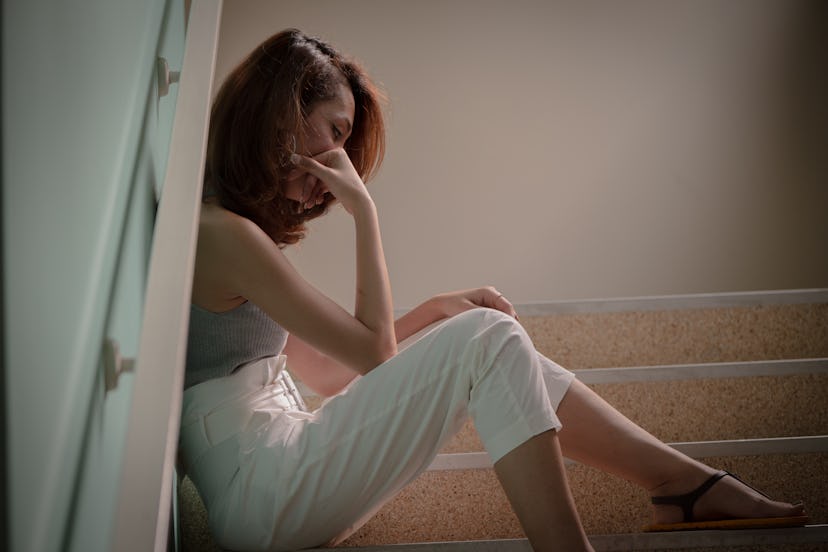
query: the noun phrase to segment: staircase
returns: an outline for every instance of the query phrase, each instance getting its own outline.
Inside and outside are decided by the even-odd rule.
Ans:
[[[724,294],[518,305],[521,321],[541,352],[570,369],[625,415],[664,441],[709,464],[735,473],[778,499],[804,502],[813,524],[805,528],[744,531],[700,531],[650,535],[640,532],[651,516],[645,491],[584,465],[570,464],[566,467],[579,513],[596,550],[631,550],[802,551],[828,550],[828,403],[828,289],[777,292]],[[440,453],[429,469],[341,546],[355,551],[388,551],[505,552],[530,550],[497,480],[471,421]],[[217,550],[206,532],[203,508],[186,478],[179,490],[181,550]]]

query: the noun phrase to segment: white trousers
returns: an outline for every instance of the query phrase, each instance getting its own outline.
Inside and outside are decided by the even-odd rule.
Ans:
[[[555,413],[574,376],[536,351],[524,329],[512,318],[496,310],[480,308],[468,311],[446,321],[311,413],[304,411],[284,368],[284,356],[251,363],[232,375],[197,385],[185,391],[179,448],[188,473],[204,501],[216,542],[225,549],[283,551],[339,543],[366,522],[380,507],[425,470],[444,444],[461,429],[469,414],[493,463],[536,434],[562,427]]]

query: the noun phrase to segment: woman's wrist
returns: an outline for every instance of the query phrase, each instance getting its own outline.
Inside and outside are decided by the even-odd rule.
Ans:
[[[430,321],[429,323],[447,318],[451,316],[443,297],[440,295],[435,295],[424,302],[423,307]]]
[[[355,220],[367,218],[376,218],[377,215],[376,206],[370,195],[366,193],[357,200],[353,202],[350,211]]]

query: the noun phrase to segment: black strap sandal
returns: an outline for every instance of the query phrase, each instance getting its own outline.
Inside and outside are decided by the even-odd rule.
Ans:
[[[670,505],[679,506],[683,512],[683,522],[668,524],[656,524],[648,526],[643,530],[648,532],[711,529],[749,529],[804,526],[809,520],[808,516],[792,516],[768,518],[734,518],[721,520],[703,521],[696,521],[693,512],[694,507],[699,498],[703,495],[720,480],[727,476],[733,477],[745,485],[766,497],[771,497],[747,484],[737,476],[726,471],[719,471],[708,479],[697,488],[689,493],[678,495],[652,497],[651,501],[655,505]]]

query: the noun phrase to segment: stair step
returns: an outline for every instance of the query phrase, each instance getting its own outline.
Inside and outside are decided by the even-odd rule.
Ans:
[[[813,304],[777,305],[690,309],[663,311],[636,310],[620,312],[567,313],[538,316],[521,316],[521,321],[539,351],[570,370],[622,366],[652,366],[656,365],[828,357],[828,303]]]
[[[654,550],[680,550],[709,548],[721,552],[745,548],[745,552],[756,552],[761,545],[762,550],[783,550],[787,552],[802,552],[828,549],[828,525],[811,525],[801,528],[727,531],[692,531],[665,533],[644,533],[601,535],[590,535],[589,539],[596,552],[630,552]],[[502,539],[498,540],[420,543],[347,548],[348,552],[532,552],[527,539]],[[321,552],[328,549],[314,549]]]
[[[828,434],[828,373],[788,375],[783,377],[765,376],[750,378],[727,378],[695,380],[636,382],[590,385],[601,397],[630,419],[663,441],[674,442],[781,437]],[[485,450],[472,422],[468,420],[460,432],[443,447],[441,453],[479,452]]]
[[[356,533],[344,542],[344,546],[368,546],[402,543],[505,539],[516,539],[524,536],[492,469],[471,469],[451,471],[430,471],[423,474]],[[708,457],[705,463],[736,473],[772,496],[793,502],[803,500],[814,523],[828,522],[828,505],[824,502],[828,493],[828,481],[823,475],[828,472],[828,453],[753,456]],[[567,473],[574,498],[587,534],[620,534],[637,533],[648,523],[651,514],[646,492],[629,483],[584,465],[567,465]]]
[[[812,552],[828,550],[828,524],[815,524],[803,528],[729,531],[701,531],[666,533],[637,533],[593,534],[589,537],[596,551],[616,551],[633,552],[639,550],[693,550],[700,552],[706,547],[712,552],[755,552],[759,551]],[[439,542],[417,542],[406,544],[391,544],[359,545],[358,539],[353,538],[336,548],[356,552],[519,552],[531,551],[528,541],[519,534],[514,537],[489,537],[479,540],[458,540]],[[189,521],[189,526],[185,523],[182,535],[182,551],[187,552],[221,552],[203,528],[194,526],[197,517],[191,511],[184,519]],[[185,481],[182,492],[185,496],[196,491]],[[319,552],[331,548],[318,548]]]
[[[540,352],[569,369],[574,370],[613,405],[665,441],[688,441],[828,434],[828,290],[802,290],[790,292],[755,293],[518,305],[521,321]],[[530,549],[491,468],[427,471],[341,546],[356,551],[514,551]],[[580,514],[596,550],[708,550],[809,552],[828,549],[826,525],[791,530],[775,529],[765,534],[752,531],[645,534],[639,531],[651,516],[646,493],[628,483],[583,465],[569,464],[567,472]],[[828,522],[828,452],[788,453],[705,458],[709,464],[737,474],[781,500],[803,500],[814,523]],[[206,528],[206,514],[192,484],[186,478],[180,489],[182,551],[218,551]],[[481,452],[483,448],[471,423],[442,452]],[[708,371],[701,380],[685,379],[687,371]],[[621,374],[611,368],[636,367]],[[636,384],[623,380],[632,374]],[[310,397],[311,406],[322,401]]]

